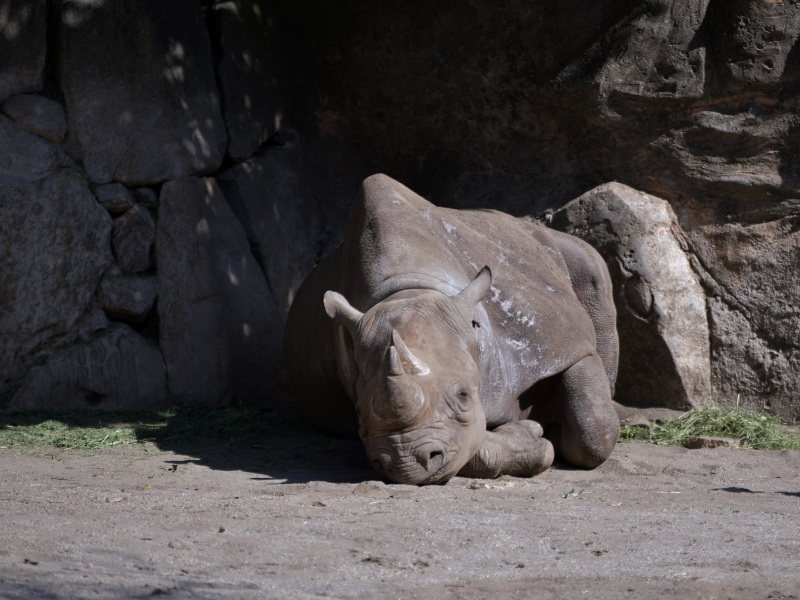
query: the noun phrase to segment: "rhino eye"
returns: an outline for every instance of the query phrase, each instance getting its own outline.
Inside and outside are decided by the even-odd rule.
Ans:
[[[461,410],[467,410],[469,407],[469,395],[467,391],[462,389],[458,392],[456,396],[458,405]]]

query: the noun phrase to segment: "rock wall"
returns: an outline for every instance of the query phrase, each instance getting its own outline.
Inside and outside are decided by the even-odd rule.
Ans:
[[[1,0],[0,11],[0,409],[73,408],[133,409],[162,407],[170,402],[251,405],[280,401],[284,394],[281,355],[283,321],[293,294],[318,253],[319,225],[317,202],[306,191],[298,149],[278,140],[281,105],[266,13],[259,3],[233,1],[212,3],[193,1]],[[230,193],[231,206],[217,181]]]
[[[796,0],[541,0],[414,2],[246,0],[0,0],[0,406],[77,406],[82,393],[88,406],[135,407],[167,402],[258,403],[282,396],[279,353],[282,322],[299,282],[320,256],[331,251],[342,235],[346,211],[362,178],[383,170],[436,203],[457,207],[489,207],[541,218],[602,184],[617,181],[669,205],[670,231],[701,296],[707,334],[695,334],[690,356],[708,356],[708,370],[660,404],[678,406],[677,396],[743,404],[800,419],[800,43],[800,3]],[[112,365],[134,354],[154,382],[139,395],[112,391],[107,381],[132,382],[133,372]],[[686,363],[664,339],[652,372],[667,358],[673,365]],[[657,321],[678,326],[681,316],[667,307]],[[631,402],[657,401],[633,383]],[[163,363],[163,381],[152,367],[153,350]],[[42,380],[64,381],[64,395]],[[102,360],[108,377],[90,376]],[[597,229],[561,223],[596,237]],[[245,323],[260,339],[245,336]]]

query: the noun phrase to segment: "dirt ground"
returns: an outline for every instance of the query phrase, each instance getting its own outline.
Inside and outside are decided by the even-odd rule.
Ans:
[[[91,454],[53,450],[36,455],[14,448],[0,449],[2,513],[0,517],[0,598],[6,599],[143,598],[162,595],[177,599],[237,599],[388,598],[617,599],[623,598],[770,599],[800,598],[800,453],[733,450],[691,450],[636,444],[619,444],[611,459],[594,471],[579,471],[560,465],[532,479],[471,480],[457,477],[445,485],[418,487],[380,483],[367,466],[359,442],[322,437],[295,419],[275,425],[269,434],[246,440],[118,447]]]

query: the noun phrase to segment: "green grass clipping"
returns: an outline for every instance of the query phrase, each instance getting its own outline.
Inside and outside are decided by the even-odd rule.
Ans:
[[[270,411],[263,409],[223,408],[175,406],[161,411],[133,412],[108,412],[87,410],[62,412],[46,411],[34,411],[11,414],[0,414],[0,448],[22,447],[27,448],[53,447],[70,450],[85,450],[89,451],[124,445],[167,442],[189,443],[212,439],[225,440],[235,440],[269,432]]]
[[[792,431],[784,424],[779,416],[767,415],[742,408],[709,407],[693,409],[675,419],[657,421],[651,428],[627,426],[621,427],[619,441],[624,442],[644,442],[666,446],[684,446],[689,438],[698,437],[720,437],[739,439],[742,448],[765,450],[800,450],[800,437]]]

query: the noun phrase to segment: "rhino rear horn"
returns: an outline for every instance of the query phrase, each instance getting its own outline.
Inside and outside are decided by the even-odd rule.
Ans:
[[[355,335],[358,323],[364,315],[359,311],[350,305],[348,301],[339,293],[332,291],[327,291],[324,295],[323,302],[326,313],[332,318],[347,328],[351,335]]]
[[[488,266],[484,266],[479,272],[472,282],[458,294],[457,298],[471,308],[475,306],[486,294],[492,284],[493,277],[491,270]]]

